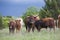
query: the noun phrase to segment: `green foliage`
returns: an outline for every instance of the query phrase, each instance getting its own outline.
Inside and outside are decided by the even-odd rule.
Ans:
[[[41,19],[42,18],[49,17],[54,17],[52,18],[57,19],[59,14],[60,14],[60,0],[43,0],[45,1],[45,6],[41,8],[43,9],[40,9],[40,11],[37,10],[37,8],[33,7],[28,8],[27,10],[22,17],[23,18],[27,17],[25,16],[35,15],[39,15]]]
[[[3,22],[3,26],[4,28],[8,27],[8,24],[10,20],[11,19],[13,18],[10,16],[4,16],[2,22]]]
[[[55,33],[52,29],[51,31],[49,30],[43,29],[39,32],[38,33],[36,29],[33,33],[32,30],[30,33],[26,32],[25,28],[23,26],[20,32],[21,33],[17,33],[9,35],[9,33],[7,32],[9,32],[8,28],[4,29],[5,30],[0,30],[0,40],[60,40],[60,28],[58,31],[56,28]]]
[[[2,16],[0,14],[0,29],[4,28],[3,27],[2,22]]]
[[[39,14],[40,18],[51,17],[51,15],[50,11],[43,9],[42,8],[39,12]]]
[[[42,10],[41,8],[41,11],[39,13],[40,16],[44,17],[54,17],[52,18],[57,19],[59,14],[60,14],[60,4],[59,0],[44,0],[45,2],[45,6],[44,6]],[[44,13],[44,16],[43,15]]]
[[[21,17],[25,18],[27,16],[34,15],[38,15],[39,13],[37,8],[35,7],[31,7],[27,8],[27,9],[23,16]]]

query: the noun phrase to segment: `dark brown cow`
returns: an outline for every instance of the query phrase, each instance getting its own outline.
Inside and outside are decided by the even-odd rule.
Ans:
[[[16,24],[16,32],[19,32],[21,28],[21,22],[20,24],[21,20],[15,20]]]
[[[42,18],[44,19],[37,20],[35,23],[35,25],[38,31],[40,31],[41,28],[46,28],[46,30],[48,26],[51,30],[52,27],[55,31],[55,26],[54,19],[52,18]]]
[[[8,23],[9,27],[9,33],[14,33],[15,29],[15,22],[13,20]]]
[[[34,24],[35,20],[34,22],[34,16],[28,16],[30,17],[26,17],[24,20],[25,25],[26,27],[26,31],[30,32],[31,28],[34,33],[34,27],[35,29]]]

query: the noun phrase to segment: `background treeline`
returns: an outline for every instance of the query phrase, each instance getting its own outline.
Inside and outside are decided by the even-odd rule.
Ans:
[[[59,14],[60,14],[60,0],[44,0],[45,2],[45,6],[41,8],[31,7],[27,8],[26,13],[25,11],[22,17],[23,19],[27,16],[34,15],[39,15],[40,18],[50,17],[54,17],[52,18],[57,19]],[[10,16],[0,16],[0,29],[3,28],[9,27],[8,26],[8,21],[13,18]]]
[[[4,16],[0,15],[0,29],[2,29],[8,27],[9,20],[12,19],[12,16]]]
[[[3,27],[2,22],[2,16],[0,14],[0,29],[4,28]]]
[[[52,18],[57,19],[59,14],[60,14],[60,0],[44,0],[45,2],[45,6],[43,7],[39,10],[39,9],[35,7],[31,7],[27,9],[27,10],[23,16],[23,18],[26,16],[33,15],[37,14],[38,16],[39,14],[40,18],[50,17],[54,17]]]

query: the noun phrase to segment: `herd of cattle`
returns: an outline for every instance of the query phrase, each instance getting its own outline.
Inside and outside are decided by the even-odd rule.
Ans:
[[[38,33],[42,28],[46,28],[46,29],[49,28],[51,30],[53,28],[53,30],[55,31],[55,29],[57,27],[57,28],[60,28],[60,15],[58,16],[58,19],[56,20],[54,18],[51,17],[43,18],[41,19],[39,18],[39,16],[28,16],[23,21],[26,28],[26,29],[27,32],[30,32],[31,28],[32,30],[34,32],[35,29],[37,29]],[[16,32],[19,32],[21,30],[21,27],[22,27],[21,20],[11,20],[8,25],[9,25],[9,31],[10,33],[14,33],[15,30],[16,29]],[[57,20],[59,20],[57,21]]]

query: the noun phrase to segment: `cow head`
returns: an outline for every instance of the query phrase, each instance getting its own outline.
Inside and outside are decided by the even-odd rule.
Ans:
[[[31,16],[30,15],[29,20],[30,23],[34,23],[35,22],[34,17],[35,16]]]

